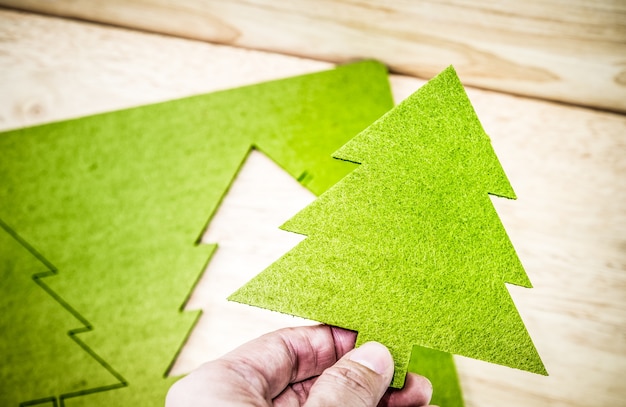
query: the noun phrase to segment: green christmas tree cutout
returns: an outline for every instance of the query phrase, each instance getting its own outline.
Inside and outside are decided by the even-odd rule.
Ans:
[[[449,67],[407,99],[354,138],[335,153],[335,158],[360,164],[358,168],[283,225],[283,229],[308,236],[305,240],[233,294],[229,299],[358,331],[357,345],[374,340],[384,343],[391,351],[397,365],[392,387],[403,385],[413,345],[465,356],[542,374],[547,374],[542,362],[506,288],[505,283],[532,287],[490,199],[488,194],[514,199],[515,195],[506,176],[453,68]]]

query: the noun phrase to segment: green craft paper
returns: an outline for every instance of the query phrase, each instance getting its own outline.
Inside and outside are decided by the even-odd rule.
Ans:
[[[14,131],[0,134],[0,218],[10,225],[39,257],[35,260],[16,250],[14,241],[3,241],[0,266],[3,277],[0,298],[11,299],[1,303],[2,326],[17,327],[36,342],[20,343],[12,334],[3,336],[0,370],[3,380],[1,405],[47,397],[47,405],[90,406],[159,405],[174,379],[164,377],[199,313],[179,311],[215,247],[194,245],[251,147],[260,149],[316,194],[323,192],[353,169],[355,165],[330,159],[330,154],[393,106],[385,68],[376,62],[362,62],[315,74]],[[43,338],[42,358],[35,359],[19,352]],[[13,253],[26,256],[23,276],[11,265]],[[59,275],[42,279],[45,289],[30,279],[34,273],[52,273],[53,268]],[[69,336],[69,330],[82,331],[85,326],[94,327],[92,331]],[[82,397],[65,397],[74,392],[86,392]],[[92,393],[92,389],[114,389]],[[36,372],[26,378],[25,371]]]
[[[546,371],[505,286],[509,283],[530,287],[530,283],[488,195],[516,198],[485,133],[453,68],[449,67],[337,151],[334,157],[361,165],[282,226],[286,229],[309,237],[232,295],[230,299],[358,331],[357,345],[374,340],[387,345],[394,357],[396,370],[392,386],[403,386],[413,345],[466,356],[542,374]]]
[[[71,308],[65,308],[45,291],[46,283],[53,274],[53,267],[40,257],[33,248],[24,246],[16,232],[0,221],[0,309],[12,311],[11,316],[3,313],[0,319],[0,353],[2,360],[0,371],[0,406],[16,406],[25,400],[39,400],[38,404],[50,402],[58,397],[63,399],[109,388],[120,384],[118,378],[95,358],[80,348],[80,343],[74,341],[67,332],[78,332],[86,330],[84,322],[76,318]]]

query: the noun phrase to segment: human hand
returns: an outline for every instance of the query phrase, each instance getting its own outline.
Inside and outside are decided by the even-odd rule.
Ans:
[[[173,385],[169,391],[166,400],[166,407],[187,407],[218,406],[230,407],[269,406],[340,406],[363,407],[385,406],[392,407],[427,405],[432,394],[432,386],[426,378],[409,372],[403,390],[388,389],[394,370],[393,360],[387,348],[376,342],[369,342],[353,350],[357,333],[334,327],[320,325],[306,327],[282,329],[265,335],[246,344],[218,359],[204,364],[196,370]]]

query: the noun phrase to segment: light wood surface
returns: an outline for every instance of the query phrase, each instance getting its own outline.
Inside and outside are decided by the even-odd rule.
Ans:
[[[452,63],[468,85],[617,111],[626,112],[626,2],[622,0],[530,0],[522,1],[462,0],[420,1],[350,0],[304,0],[292,1],[270,0],[62,0],[0,0],[0,4],[13,7],[214,42],[266,50],[336,62],[365,57],[380,59],[396,72],[428,79]]]
[[[185,306],[185,310],[202,310],[202,314],[169,373],[172,377],[188,373],[205,361],[216,359],[234,348],[268,332],[282,328],[319,324],[315,322],[234,302],[227,301],[227,297],[303,240],[305,236],[280,230],[277,226],[281,225],[314,200],[315,196],[260,151],[252,150],[243,165],[209,223],[201,239],[202,243],[218,243],[217,249],[195,287]]]
[[[567,106],[469,88],[468,93],[519,198],[516,202],[499,199],[493,201],[534,286],[533,290],[510,286],[510,292],[551,376],[544,377],[460,357],[456,358],[468,407],[503,406],[626,406],[626,159],[626,116]],[[173,38],[34,15],[0,10],[0,129],[8,129],[190,95],[280,77],[326,69],[328,63]],[[411,77],[395,76],[391,78],[396,99],[400,101],[424,82]]]

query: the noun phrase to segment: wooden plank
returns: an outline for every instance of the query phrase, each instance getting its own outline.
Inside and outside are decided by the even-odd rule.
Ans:
[[[388,64],[394,72],[428,78],[452,63],[468,85],[616,111],[626,112],[626,2],[621,0],[573,1],[554,0],[504,1],[479,0],[405,1],[388,2],[381,0],[308,0],[291,1],[269,0],[229,0],[96,0],[92,1],[0,0],[0,4],[23,9],[95,21],[184,37],[271,51],[335,62],[341,62],[358,58],[376,58]]]
[[[623,379],[626,368],[626,186],[626,116],[468,88],[469,95],[519,197],[518,201],[493,200],[534,286],[531,290],[510,286],[510,292],[551,375],[544,377],[460,357],[456,358],[468,406],[551,406],[624,406],[626,390]],[[324,69],[331,64],[280,55],[258,52],[9,11],[0,11],[0,124],[2,130],[236,86],[242,84]],[[391,77],[396,99],[401,100],[419,87],[424,81],[404,76]]]

